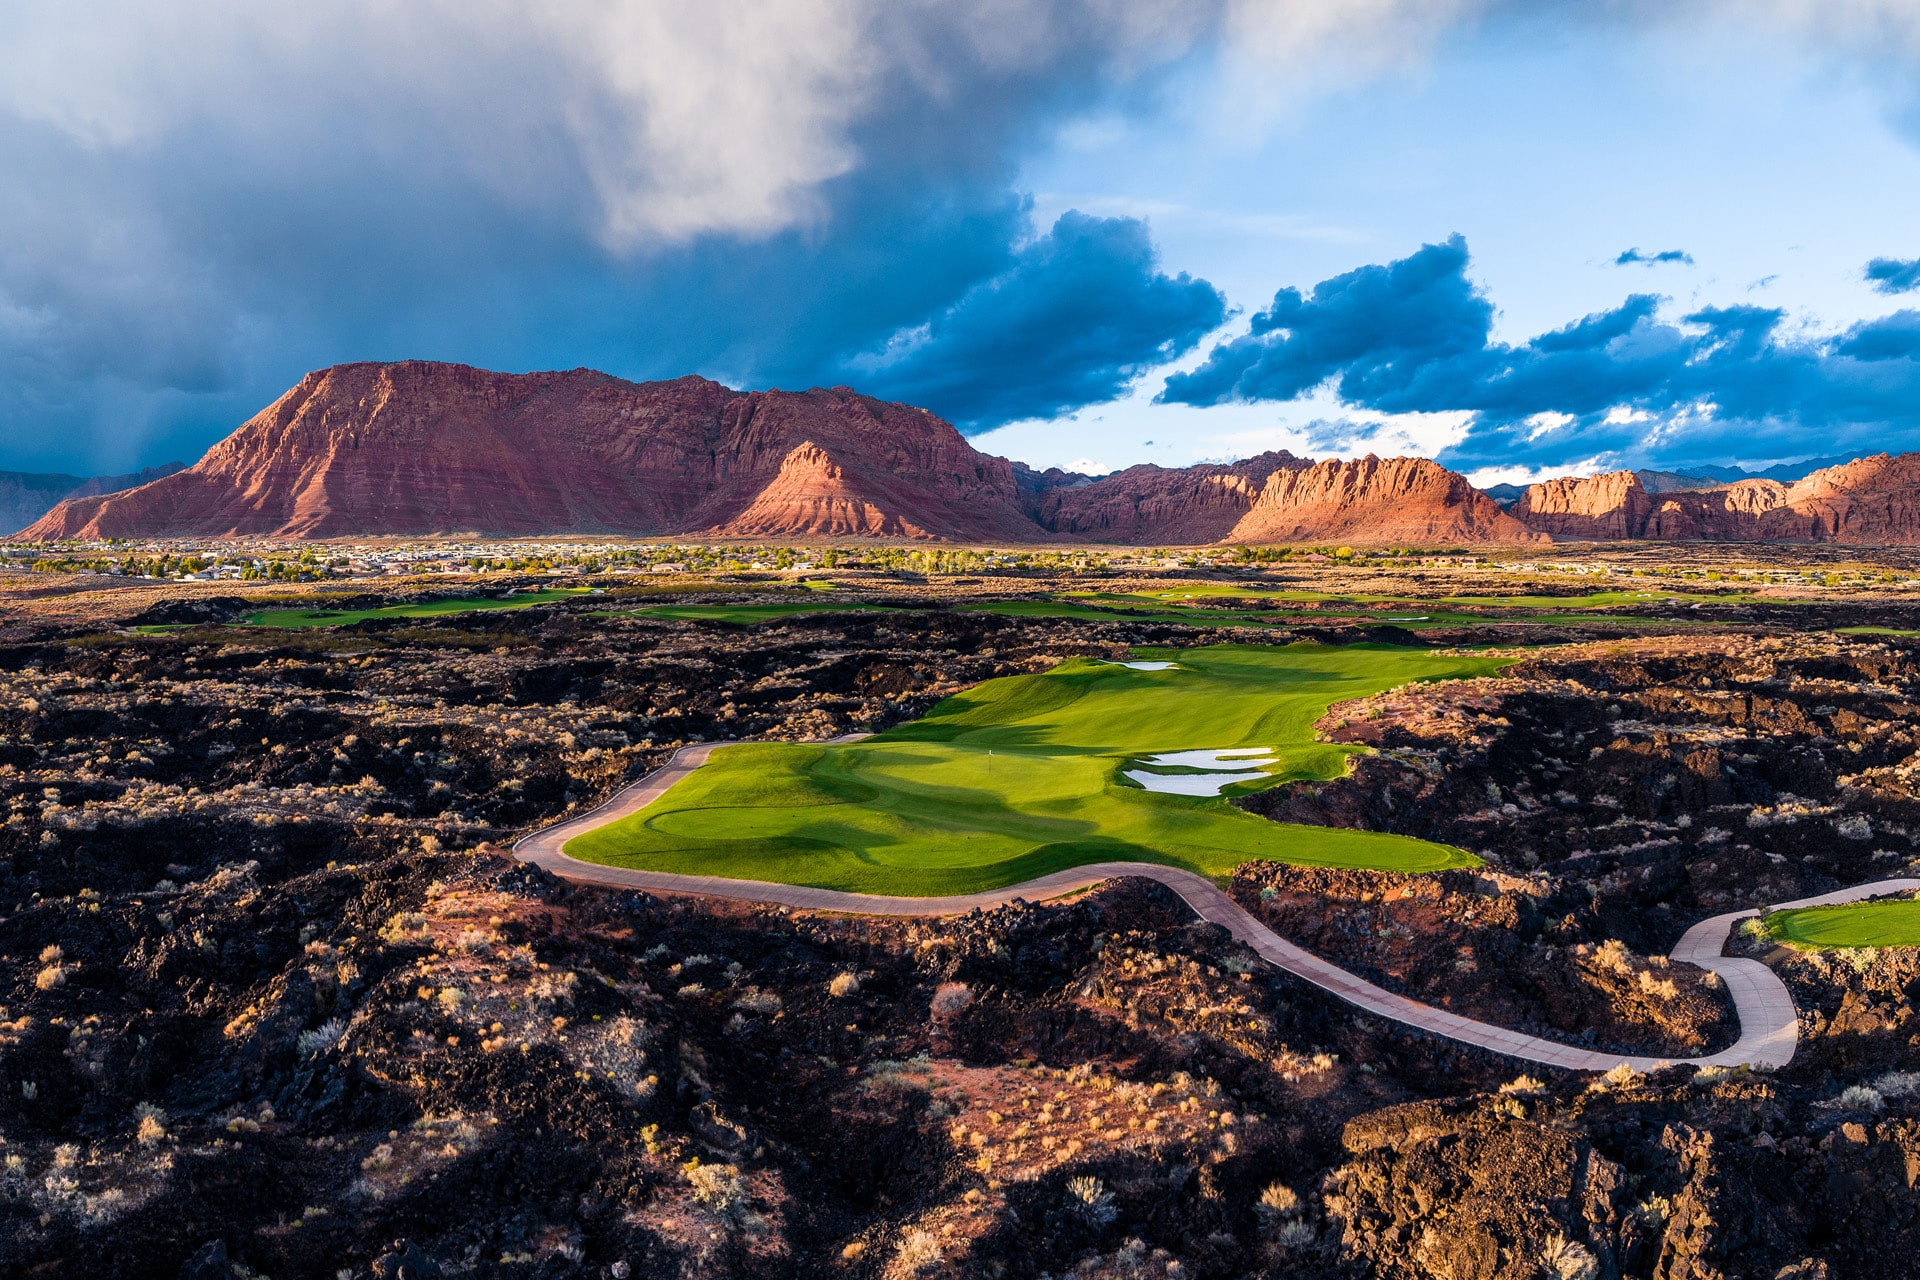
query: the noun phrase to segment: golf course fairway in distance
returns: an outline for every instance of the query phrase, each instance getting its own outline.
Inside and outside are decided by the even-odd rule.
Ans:
[[[402,618],[429,618],[469,612],[521,609],[589,594],[592,588],[552,588],[519,592],[509,596],[448,599],[353,610],[336,610],[323,608],[270,610],[250,615],[244,620],[250,625],[282,629],[294,629],[348,625],[371,619]]]
[[[1371,645],[1298,645],[1135,650],[1135,657],[1178,664],[1153,672],[1074,657],[1044,673],[990,680],[938,704],[924,718],[852,744],[750,743],[727,746],[645,809],[567,842],[565,853],[583,860],[647,870],[779,882],[868,893],[937,896],[999,888],[1079,864],[1117,860],[1154,861],[1221,878],[1246,859],[1420,872],[1477,862],[1456,848],[1394,835],[1270,822],[1217,798],[1151,793],[1119,777],[1151,755],[1187,750],[1267,749],[1269,763],[1227,793],[1240,794],[1289,780],[1338,778],[1357,748],[1315,741],[1312,727],[1332,704],[1414,681],[1487,676],[1516,659]]]
[[[1902,946],[1920,946],[1920,900],[1895,899],[1883,901],[1817,906],[1772,913],[1763,917],[1766,931],[1773,939],[1802,949],[1855,948]]]

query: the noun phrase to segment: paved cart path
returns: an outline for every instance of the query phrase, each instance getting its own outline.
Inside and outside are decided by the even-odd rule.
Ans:
[[[719,743],[682,747],[665,765],[626,787],[597,809],[526,836],[515,845],[516,856],[571,881],[615,888],[703,896],[816,911],[897,916],[947,916],[1024,900],[1044,900],[1126,875],[1151,879],[1171,888],[1202,918],[1224,928],[1268,962],[1368,1012],[1440,1036],[1530,1062],[1576,1070],[1605,1071],[1623,1062],[1642,1072],[1673,1064],[1786,1066],[1798,1045],[1798,1017],[1788,989],[1764,963],[1722,954],[1732,926],[1763,909],[1758,907],[1711,917],[1689,928],[1670,957],[1714,971],[1725,981],[1741,1026],[1740,1040],[1723,1052],[1698,1058],[1649,1057],[1592,1051],[1493,1026],[1387,991],[1283,939],[1232,900],[1213,881],[1187,870],[1150,863],[1112,862],[1086,864],[992,891],[933,898],[857,894],[795,885],[626,869],[577,860],[564,853],[566,841],[642,810],[704,762]],[[1920,879],[1887,879],[1766,908],[1779,909],[1839,903],[1920,888]],[[848,735],[834,741],[851,741],[867,735]]]

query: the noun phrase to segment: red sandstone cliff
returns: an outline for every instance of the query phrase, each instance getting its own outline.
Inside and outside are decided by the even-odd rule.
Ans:
[[[1209,464],[1171,470],[1147,463],[1090,482],[1050,488],[1041,493],[1031,509],[1039,523],[1052,530],[1096,540],[1142,545],[1193,545],[1224,541],[1254,504],[1274,471],[1309,467],[1312,463],[1280,450],[1226,465]]]
[[[1345,540],[1374,546],[1546,541],[1546,536],[1523,525],[1460,475],[1423,458],[1380,459],[1371,455],[1352,461],[1327,460],[1302,469],[1276,469],[1269,476],[1257,500],[1225,540],[1244,543]]]
[[[1512,508],[1512,514],[1535,530],[1561,537],[1594,539],[1715,540],[1786,542],[1834,542],[1867,545],[1920,545],[1920,454],[1881,455],[1816,472],[1787,486],[1772,480],[1751,479],[1706,489],[1649,494],[1632,471],[1584,478],[1561,478],[1530,486]]]
[[[1510,514],[1532,529],[1559,537],[1587,539],[1626,539],[1640,536],[1654,502],[1634,471],[1621,471],[1584,478],[1560,477],[1529,486],[1509,509]]]
[[[208,452],[192,469],[124,493],[65,502],[19,536],[34,539],[164,535],[321,537],[475,532],[507,535],[564,532],[831,535],[873,533],[983,541],[1044,539],[1047,535],[1023,513],[1010,463],[974,451],[952,426],[923,410],[874,400],[845,389],[742,393],[696,377],[640,385],[588,370],[511,375],[431,362],[345,365],[315,372]]]

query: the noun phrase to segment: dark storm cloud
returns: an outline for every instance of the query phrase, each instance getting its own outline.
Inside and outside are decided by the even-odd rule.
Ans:
[[[1622,252],[1613,260],[1615,266],[1677,264],[1692,265],[1694,260],[1690,253],[1679,250],[1668,250],[1650,254],[1644,253],[1636,247]]]
[[[1218,345],[1194,372],[1168,378],[1161,400],[1197,405],[1295,398],[1327,386],[1348,406],[1389,413],[1463,411],[1473,415],[1466,438],[1440,456],[1452,466],[1557,465],[1594,458],[1640,460],[1656,433],[1662,458],[1685,459],[1801,452],[1809,430],[1837,450],[1920,447],[1920,312],[1903,311],[1824,337],[1783,332],[1783,311],[1758,307],[1708,307],[1665,321],[1656,296],[1633,295],[1617,306],[1515,346],[1491,339],[1492,303],[1467,279],[1467,244],[1457,235],[1391,264],[1364,267],[1320,283],[1308,294],[1283,288],[1244,337]]]
[[[1021,249],[1006,271],[980,283],[922,327],[902,336],[879,358],[849,362],[850,378],[873,394],[923,405],[967,428],[983,428],[1018,419],[1052,416],[1118,397],[1143,370],[1184,354],[1225,318],[1225,298],[1206,281],[1161,273],[1146,223],[1131,218],[1096,218],[1071,210],[1058,219],[1049,233]]]
[[[1162,401],[1199,405],[1235,400],[1291,400],[1339,375],[1344,396],[1355,403],[1405,393],[1405,383],[1429,369],[1447,367],[1485,347],[1493,308],[1464,277],[1468,256],[1465,240],[1457,234],[1444,244],[1428,245],[1399,263],[1363,267],[1319,283],[1309,297],[1290,287],[1280,290],[1270,308],[1253,315],[1249,335],[1216,347],[1200,369],[1168,378]]]
[[[1883,257],[1871,259],[1864,270],[1864,277],[1876,291],[1885,294],[1898,294],[1920,289],[1920,259],[1905,260]]]
[[[822,0],[766,0],[751,21],[691,8],[612,6],[511,15],[425,0],[413,19],[359,0],[325,0],[303,22],[216,0],[173,19],[128,2],[56,31],[49,15],[0,52],[0,469],[100,471],[194,456],[313,367],[353,359],[433,358],[511,369],[592,366],[635,379],[699,372],[739,385],[799,387],[845,380],[849,358],[923,325],[933,339],[894,370],[897,382],[941,393],[975,426],[1106,398],[1152,351],[1185,349],[1217,295],[1206,285],[1156,274],[1143,226],[1094,224],[1038,237],[1013,183],[1020,146],[1112,85],[1117,57],[1151,68],[1192,42],[1195,19],[1138,14],[1121,23],[1086,0],[1016,0],[988,18],[962,6],[874,10]],[[998,356],[989,324],[1082,323],[1070,286],[1112,307],[1082,340],[1039,342],[1001,388],[963,360]]]

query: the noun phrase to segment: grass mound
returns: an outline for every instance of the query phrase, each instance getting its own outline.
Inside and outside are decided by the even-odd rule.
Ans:
[[[919,720],[855,744],[740,744],[720,749],[699,769],[643,811],[568,842],[569,855],[606,864],[878,893],[936,896],[1002,887],[1077,864],[1126,859],[1178,865],[1218,878],[1251,857],[1296,863],[1417,871],[1474,864],[1458,849],[1399,836],[1273,823],[1215,799],[1147,792],[1118,776],[1143,755],[1186,749],[1271,748],[1274,763],[1228,790],[1229,796],[1294,779],[1331,779],[1344,773],[1352,747],[1315,741],[1312,727],[1331,704],[1413,681],[1488,675],[1512,660],[1366,645],[1337,648],[1305,644],[1136,651],[1139,658],[1173,660],[1174,669],[1145,671],[1073,658],[1047,672],[989,681],[943,702]]]
[[[1920,900],[1896,899],[1892,900],[1812,907],[1771,913],[1764,917],[1765,930],[1773,939],[1804,949],[1920,946]]]

